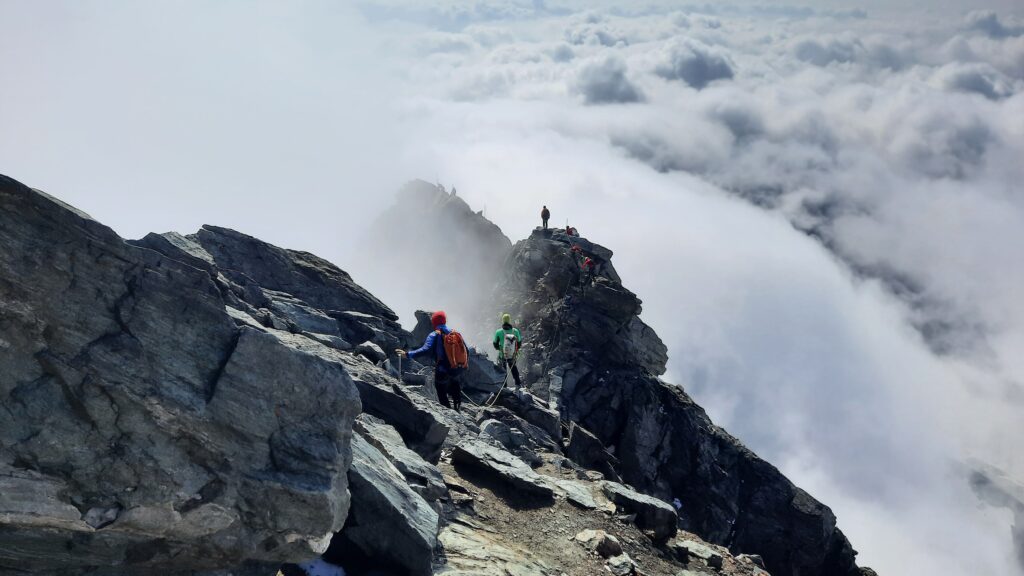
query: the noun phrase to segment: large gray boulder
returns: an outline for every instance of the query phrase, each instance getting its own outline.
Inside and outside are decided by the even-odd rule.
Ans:
[[[353,457],[349,477],[352,494],[352,507],[343,531],[336,536],[327,557],[345,561],[348,556],[358,555],[369,565],[401,567],[414,576],[431,574],[432,552],[437,542],[439,516],[422,497],[408,487],[401,473],[375,448],[357,434],[352,441]]]
[[[452,460],[453,464],[471,467],[490,475],[516,490],[519,494],[550,501],[554,495],[554,491],[546,481],[519,458],[509,452],[474,439],[466,439],[457,445],[452,452]]]
[[[5,177],[0,179],[0,409],[0,569],[46,573],[175,573],[310,559],[325,548],[331,534],[343,526],[349,505],[347,486],[352,421],[361,408],[356,388],[342,365],[302,349],[299,336],[238,324],[225,309],[225,298],[204,262],[176,260],[151,249],[131,245],[83,213]]]
[[[364,410],[368,413],[394,426],[405,442],[407,446],[427,461],[436,464],[440,458],[441,450],[449,432],[449,423],[440,412],[441,407],[434,402],[416,394],[408,394],[383,370],[372,365],[369,361],[359,357],[351,357],[344,360],[354,372],[353,380],[359,392]]]
[[[677,530],[677,513],[670,504],[635,491],[619,483],[611,481],[603,481],[600,486],[606,497],[620,509],[636,514],[636,522],[639,527],[653,531],[655,538],[659,540],[667,538],[675,534]]]
[[[547,404],[528,392],[522,391],[509,390],[506,392],[502,392],[495,401],[497,405],[505,407],[525,420],[544,431],[553,442],[560,444],[562,438],[561,429],[561,423],[558,412],[549,408]]]
[[[418,454],[408,448],[395,428],[374,417],[364,413],[358,417],[355,423],[355,430],[370,444],[382,453],[399,471],[405,478],[411,488],[428,501],[436,501],[447,493],[442,474],[437,467],[427,462]]]
[[[507,408],[500,406],[493,405],[479,410],[477,417],[481,422],[482,429],[484,420],[493,420],[501,423],[510,429],[510,434],[513,430],[522,436],[521,440],[517,435],[511,445],[516,448],[524,447],[535,451],[540,450],[559,454],[561,448],[556,439],[552,439],[548,432],[524,420]],[[511,394],[511,391],[507,391],[502,394]]]

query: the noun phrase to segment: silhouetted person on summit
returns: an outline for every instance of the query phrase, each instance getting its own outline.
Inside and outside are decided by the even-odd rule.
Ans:
[[[550,212],[545,204],[541,212],[541,216],[543,224],[543,229],[548,229],[548,223],[550,216]]]

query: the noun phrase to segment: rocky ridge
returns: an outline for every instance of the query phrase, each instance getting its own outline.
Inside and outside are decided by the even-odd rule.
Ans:
[[[155,234],[128,243],[83,213],[9,179],[0,176],[0,407],[0,574],[215,574],[219,575],[302,574],[340,565],[350,574],[585,575],[608,571],[615,574],[759,574],[856,574],[852,552],[829,512],[714,425],[680,389],[658,381],[667,357],[663,343],[638,317],[641,302],[623,288],[604,247],[583,244],[604,263],[597,287],[576,293],[567,240],[540,231],[508,252],[511,291],[497,295],[522,318],[528,344],[523,364],[530,392],[503,392],[490,403],[504,376],[481,353],[474,353],[466,387],[469,400],[461,414],[436,405],[428,367],[394,357],[393,349],[419,343],[423,330],[404,331],[395,313],[332,264],[305,252],[282,249],[234,231],[207,225],[193,235]]]
[[[516,244],[506,264],[507,274],[498,298],[518,319],[525,338],[521,361],[527,368],[526,386],[558,411],[561,418],[590,432],[610,456],[592,465],[611,468],[622,480],[659,499],[680,502],[679,526],[734,551],[760,554],[772,574],[794,575],[817,574],[842,575],[858,573],[852,547],[838,528],[831,510],[791,483],[781,473],[711,422],[704,411],[678,386],[660,381],[667,358],[665,346],[651,329],[639,319],[641,301],[623,286],[611,264],[612,251],[560,230],[537,230],[527,239]],[[575,244],[599,263],[599,272],[592,285],[581,276],[579,264],[570,247]]]

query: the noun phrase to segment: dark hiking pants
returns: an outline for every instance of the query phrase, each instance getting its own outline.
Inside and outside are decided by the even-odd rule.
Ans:
[[[504,361],[509,368],[514,380],[516,388],[520,388],[522,386],[519,372],[514,359],[508,359]]]
[[[443,406],[451,408],[454,407],[457,411],[461,406],[461,385],[458,375],[454,375],[446,372],[435,371],[435,387],[439,401]],[[449,395],[451,399],[449,403]]]

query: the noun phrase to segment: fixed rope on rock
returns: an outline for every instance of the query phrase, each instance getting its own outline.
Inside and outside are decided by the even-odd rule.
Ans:
[[[505,376],[501,386],[495,394],[489,400],[484,403],[483,407],[487,408],[493,406],[496,402],[500,394],[504,389],[508,383],[509,375],[511,374],[510,365],[506,362]],[[517,359],[518,353],[517,351],[513,358],[513,363]]]

